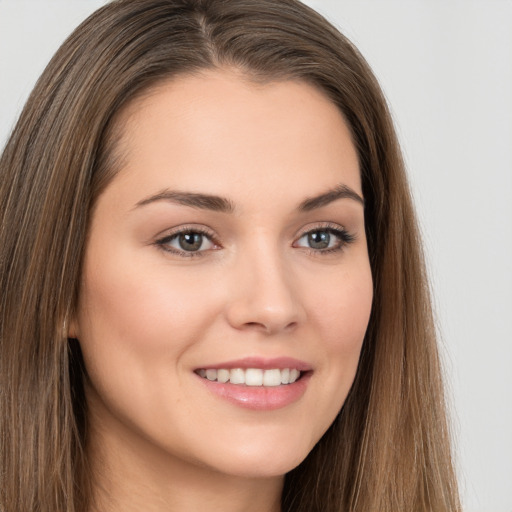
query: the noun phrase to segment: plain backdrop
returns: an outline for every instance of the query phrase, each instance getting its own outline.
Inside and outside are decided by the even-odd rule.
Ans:
[[[325,15],[356,43],[373,68],[389,100],[405,155],[424,236],[449,388],[461,488],[466,512],[512,512],[512,101],[512,0],[308,0],[309,4]],[[0,147],[4,142],[36,79],[57,47],[78,23],[106,1],[100,0],[0,0]]]

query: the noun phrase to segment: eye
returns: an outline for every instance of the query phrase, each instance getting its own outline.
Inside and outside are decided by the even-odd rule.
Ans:
[[[156,244],[166,251],[182,255],[191,256],[216,248],[216,245],[213,241],[211,235],[198,229],[186,229],[167,236],[157,241]]]
[[[330,227],[326,228],[318,228],[305,233],[295,242],[294,246],[307,248],[319,252],[330,252],[343,249],[342,248],[347,244],[353,241],[354,237],[342,228],[335,228]]]

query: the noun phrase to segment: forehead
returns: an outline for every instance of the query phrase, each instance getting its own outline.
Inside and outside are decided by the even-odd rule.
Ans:
[[[162,83],[127,105],[116,120],[120,152],[123,156],[123,165],[118,179],[133,181],[139,193],[154,193],[156,189],[169,187],[225,195],[227,184],[232,188],[237,185],[246,190],[257,190],[266,185],[269,193],[276,190],[304,196],[304,189],[315,183],[316,190],[322,191],[342,182],[360,193],[361,188],[357,155],[347,126],[339,110],[322,91],[304,82],[291,80],[255,83],[239,73],[231,70],[210,70],[193,75],[184,75]]]

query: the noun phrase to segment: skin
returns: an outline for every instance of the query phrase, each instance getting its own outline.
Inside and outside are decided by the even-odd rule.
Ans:
[[[340,198],[308,211],[298,211],[298,204],[342,185],[362,196],[358,159],[346,125],[338,109],[318,90],[304,83],[290,81],[256,84],[234,70],[217,70],[167,81],[126,107],[117,121],[121,136],[117,150],[123,155],[121,169],[95,203],[85,259],[78,311],[69,333],[79,339],[87,371],[86,392],[90,413],[90,446],[98,510],[197,511],[206,509],[230,511],[278,511],[283,475],[302,461],[336,417],[353,382],[372,303],[372,283],[364,227],[364,207],[356,198]],[[288,356],[307,362],[313,369],[305,392],[297,401],[279,409],[259,411],[245,409],[211,393],[194,371],[204,366],[249,356],[266,358]],[[142,203],[165,190],[212,194],[228,199],[235,211],[223,212],[189,206],[163,199]],[[205,237],[196,257],[170,251],[180,247],[175,237],[164,247],[156,242],[182,228],[207,229],[213,241]],[[326,232],[326,225],[347,231],[354,239],[348,244],[330,232],[335,251],[312,249],[305,232]]]

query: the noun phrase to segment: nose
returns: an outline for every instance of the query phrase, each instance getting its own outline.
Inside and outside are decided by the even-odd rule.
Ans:
[[[291,268],[277,250],[264,249],[261,245],[256,251],[249,251],[250,255],[240,255],[231,276],[230,296],[227,306],[227,319],[231,326],[239,330],[252,330],[268,335],[292,331],[305,319],[305,312],[298,291],[298,287]]]

